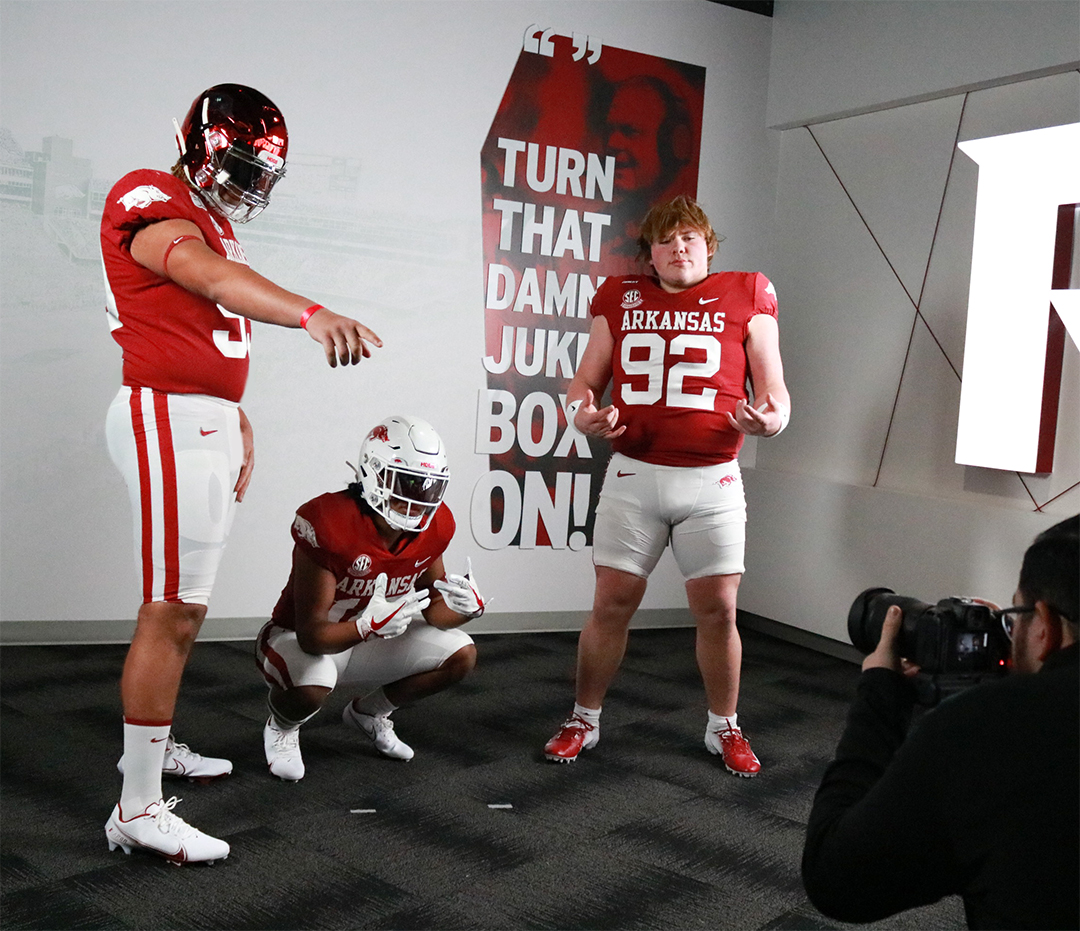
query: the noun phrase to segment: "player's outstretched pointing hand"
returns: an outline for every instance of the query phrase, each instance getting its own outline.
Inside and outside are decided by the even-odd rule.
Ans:
[[[311,337],[323,346],[330,367],[337,367],[339,360],[342,365],[356,364],[371,354],[371,346],[382,347],[382,341],[372,330],[355,320],[335,313],[324,307],[320,307],[305,321],[304,326]]]
[[[467,558],[467,566],[465,575],[449,574],[446,581],[438,580],[434,582],[434,587],[441,592],[447,605],[454,611],[465,616],[469,619],[475,619],[482,615],[486,606],[486,602],[479,592],[472,576],[471,558]]]
[[[386,573],[380,573],[375,582],[374,591],[368,605],[355,621],[361,640],[367,641],[372,636],[388,639],[398,636],[405,632],[412,620],[419,618],[430,603],[430,597],[426,589],[421,594],[412,589],[402,598],[394,602],[386,601],[387,577]]]

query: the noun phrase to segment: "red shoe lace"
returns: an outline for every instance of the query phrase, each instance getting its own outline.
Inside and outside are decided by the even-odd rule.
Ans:
[[[747,740],[742,735],[741,730],[733,729],[728,729],[718,733],[718,735],[724,750],[737,753],[742,752],[752,752]]]
[[[562,730],[573,729],[581,729],[590,732],[595,729],[594,726],[576,714],[575,714],[562,725]]]

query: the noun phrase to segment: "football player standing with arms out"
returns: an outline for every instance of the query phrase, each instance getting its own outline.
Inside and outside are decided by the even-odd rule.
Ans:
[[[298,781],[306,772],[299,745],[300,726],[318,712],[334,688],[348,686],[357,697],[344,707],[343,722],[372,738],[376,749],[390,759],[411,760],[414,750],[396,736],[390,714],[400,706],[434,694],[462,679],[475,667],[476,651],[471,638],[456,628],[483,614],[486,605],[473,580],[470,561],[464,575],[446,575],[442,557],[455,532],[455,520],[442,500],[450,477],[443,443],[431,425],[416,417],[394,416],[372,429],[362,443],[356,481],[345,490],[321,495],[298,508],[292,529],[294,543],[292,572],[269,621],[257,639],[257,661],[269,685],[269,718],[264,729],[264,749],[270,773],[286,781]]]
[[[254,465],[252,428],[239,405],[248,374],[251,320],[300,329],[322,345],[330,366],[356,364],[382,342],[370,329],[274,284],[250,269],[230,224],[247,222],[267,205],[272,187],[284,175],[288,136],[279,108],[256,89],[224,83],[199,94],[176,133],[180,156],[171,173],[139,169],[122,178],[108,194],[100,230],[110,328],[123,350],[122,386],[108,412],[106,430],[110,454],[127,483],[134,513],[135,553],[142,580],[142,603],[120,682],[124,719],[123,789],[105,828],[110,850],[143,847],[176,863],[217,860],[229,855],[229,844],[195,829],[171,812],[178,799],[163,800],[162,773],[207,780],[231,773],[230,761],[203,757],[172,738],[171,723],[182,673],[204,616],[235,508],[246,492]]]
[[[705,745],[734,775],[752,777],[761,767],[738,725],[736,711],[741,663],[741,643],[736,626],[736,596],[744,567],[745,501],[737,457],[744,435],[775,437],[787,424],[791,401],[783,378],[774,287],[761,273],[708,271],[718,240],[707,215],[693,199],[681,196],[651,209],[642,222],[639,245],[654,274],[607,279],[594,296],[589,343],[567,393],[567,416],[582,433],[612,440],[613,450],[596,513],[593,549],[596,582],[593,607],[578,641],[575,711],[543,749],[550,761],[569,762],[598,743],[601,706],[624,656],[630,621],[645,592],[648,578],[668,542],[685,580],[690,611],[696,621],[696,656],[709,706]],[[597,409],[608,382],[613,382],[612,405]],[[754,404],[748,403],[747,378],[753,387]]]

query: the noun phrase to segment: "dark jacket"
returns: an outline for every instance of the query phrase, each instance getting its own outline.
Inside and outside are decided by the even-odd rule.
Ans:
[[[862,673],[845,732],[814,799],[802,862],[803,883],[813,904],[825,915],[848,922],[871,921],[954,894],[962,895],[970,928],[1079,928],[1080,919],[1080,645],[1051,654],[1037,675],[1011,675],[961,692],[924,715],[906,738],[914,701],[912,683],[891,670],[876,668]]]

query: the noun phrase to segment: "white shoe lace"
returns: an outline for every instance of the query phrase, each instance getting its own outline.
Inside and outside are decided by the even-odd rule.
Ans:
[[[170,755],[173,757],[179,757],[185,761],[195,762],[202,760],[201,755],[191,750],[188,745],[181,743],[173,743],[171,746],[171,751]]]
[[[353,721],[372,739],[377,741],[388,733],[393,736],[393,723],[388,716],[375,716],[358,710],[353,703],[349,708]],[[367,721],[371,722],[369,727]]]
[[[373,726],[376,738],[390,739],[394,739],[394,724],[388,716],[373,716]]]
[[[197,830],[181,818],[173,814],[172,809],[182,800],[174,795],[167,801],[160,801],[148,807],[147,813],[162,834],[170,834],[182,840],[196,834]]]
[[[299,751],[299,728],[295,728],[287,731],[280,729],[271,723],[271,729],[274,733],[274,737],[273,748],[275,752],[291,756],[296,755]]]

